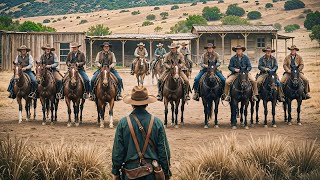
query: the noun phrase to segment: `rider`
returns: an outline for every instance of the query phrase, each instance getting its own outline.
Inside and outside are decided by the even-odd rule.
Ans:
[[[101,70],[100,68],[102,65],[106,65],[109,66],[110,70],[110,72],[114,74],[118,81],[117,90],[116,101],[122,100],[121,91],[123,88],[122,79],[115,69],[114,68],[116,65],[116,59],[114,53],[109,48],[113,46],[108,42],[105,42],[100,46],[104,49],[98,53],[96,57],[95,64],[99,68],[94,74],[91,80],[91,85],[92,89],[91,94],[92,96],[92,100],[94,100],[94,94],[95,82]]]
[[[166,51],[163,47],[163,44],[161,43],[160,42],[157,46],[157,47],[154,54],[155,54],[155,58],[152,63],[152,67],[153,67],[156,61],[161,58],[165,58],[164,57],[166,53]]]
[[[51,51],[55,51],[55,48],[51,47],[50,44],[47,44],[47,45],[40,48],[45,51],[44,52],[43,56],[42,54],[38,63],[44,64],[47,66],[44,66],[52,72],[56,82],[57,93],[56,95],[57,99],[61,99],[63,96],[62,97],[63,90],[63,86],[62,79],[63,79],[62,75],[58,72],[57,68],[59,64],[58,58],[56,54]]]
[[[209,62],[214,62],[214,63],[218,68],[220,65],[219,54],[214,51],[214,49],[217,47],[212,44],[213,43],[209,43],[203,48],[207,50],[201,57],[201,63],[200,63],[202,68],[197,76],[195,77],[194,82],[193,88],[195,91],[195,93],[193,97],[194,100],[199,101],[199,82],[202,76],[207,70],[208,66],[211,63]],[[225,83],[225,78],[220,71],[219,72],[217,69],[216,74],[220,79],[222,83],[222,87],[224,87]]]
[[[257,79],[257,86],[259,90],[263,83],[268,76],[269,73],[271,73],[275,75],[278,80],[277,81],[277,82],[279,97],[278,97],[280,102],[282,102],[284,101],[284,97],[281,85],[277,75],[276,72],[278,68],[278,64],[276,58],[270,54],[276,51],[271,48],[272,47],[267,47],[261,50],[266,53],[265,54],[265,55],[260,58],[259,61],[258,70],[259,68],[260,72]]]
[[[191,53],[187,46],[188,44],[184,42],[183,41],[181,45],[183,46],[180,48],[180,54],[181,52],[184,57],[186,63],[188,62],[190,65],[190,72],[192,69],[193,62],[189,57],[189,56]]]
[[[251,71],[252,67],[249,58],[245,55],[243,53],[246,49],[247,48],[240,46],[242,45],[236,45],[238,46],[232,48],[233,51],[236,52],[236,56],[235,54],[230,60],[230,62],[228,68],[231,72],[231,75],[227,78],[224,90],[224,96],[223,96],[225,100],[230,102],[231,98],[230,97],[230,87],[234,80],[238,77],[240,70],[240,68],[246,68],[247,71]],[[258,93],[257,84],[253,77],[252,77],[250,73],[249,72],[248,76],[253,88],[253,95],[252,99],[253,101],[257,101],[258,99],[257,100]]]
[[[301,56],[297,54],[297,50],[298,51],[300,50],[294,45],[287,49],[291,51],[290,55],[286,56],[284,60],[283,69],[284,67],[285,72],[281,80],[281,82],[284,86],[286,83],[286,82],[290,76],[291,70],[291,66],[298,66],[300,71],[299,75],[302,80],[304,84],[304,87],[305,99],[309,99],[312,97],[309,95],[310,89],[309,82],[305,76],[302,71],[304,67],[304,62]]]
[[[145,44],[141,42],[140,43],[136,45],[139,46],[135,49],[134,56],[136,57],[133,61],[131,67],[131,75],[134,75],[134,68],[136,61],[140,58],[146,58],[148,57],[148,53],[146,49],[145,47],[144,49]],[[149,73],[149,64],[147,60],[148,59],[144,59],[147,61],[147,76]]]
[[[90,83],[89,79],[85,72],[84,68],[85,62],[85,57],[84,53],[79,50],[80,45],[76,42],[74,42],[70,44],[70,46],[72,49],[72,51],[68,53],[66,60],[66,64],[69,66],[71,64],[76,63],[78,67],[78,71],[79,73],[82,77],[84,81],[85,85],[85,90],[84,97],[85,99],[89,98],[91,90]]]
[[[160,77],[158,81],[158,92],[157,99],[160,101],[162,101],[163,97],[162,96],[162,85],[165,77],[167,77],[167,73],[168,74],[172,64],[176,64],[180,66],[181,68],[185,65],[185,61],[183,55],[176,50],[180,47],[175,43],[171,43],[171,46],[167,46],[170,48],[170,52],[168,52],[165,56],[164,63],[165,71]],[[189,93],[189,82],[187,76],[181,70],[180,75],[183,80],[185,89],[185,98],[186,100],[190,100]]]
[[[27,96],[33,99],[37,98],[36,97],[36,92],[38,85],[36,78],[34,74],[31,70],[33,66],[33,57],[29,54],[30,48],[29,49],[26,45],[22,45],[21,47],[16,50],[20,52],[20,53],[16,58],[14,62],[15,64],[20,63],[22,67],[22,71],[27,74],[30,78],[31,82],[31,93]],[[12,78],[8,87],[7,91],[10,92],[9,98],[15,99],[16,97],[16,93],[15,95],[13,91],[14,85],[14,79]]]

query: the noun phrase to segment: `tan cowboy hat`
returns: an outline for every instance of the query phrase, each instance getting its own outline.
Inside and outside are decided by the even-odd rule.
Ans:
[[[246,48],[240,45],[235,46],[237,47],[232,47],[232,49],[235,53],[237,49],[242,49],[244,52],[246,49]]]
[[[136,45],[138,46],[145,46],[145,44],[141,42],[138,44]]]
[[[179,48],[180,46],[175,43],[170,43],[172,44],[168,46],[170,49],[175,48]]]
[[[105,42],[99,46],[103,48],[105,46],[113,47],[111,46],[113,45],[108,42]]]
[[[26,45],[22,45],[22,46],[19,47],[21,48],[17,48],[17,51],[26,50],[27,52],[30,51],[30,47],[29,49]]]
[[[156,97],[152,95],[148,95],[148,89],[142,86],[134,86],[132,90],[131,95],[128,95],[123,98],[124,103],[134,105],[144,105],[156,102],[157,101]]]
[[[160,43],[157,45],[155,46],[159,47],[163,47],[164,44]]]
[[[55,51],[55,48],[51,47],[51,45],[50,44],[46,44],[46,45],[41,47],[42,50],[49,49],[51,50],[49,51]]]
[[[292,45],[291,47],[288,47],[288,50],[293,50],[296,49],[294,50],[299,51],[299,48],[296,47],[296,45]]]
[[[211,43],[208,43],[205,47],[204,45],[204,49],[212,48],[215,49],[217,47]]]
[[[82,46],[76,42],[72,42],[70,45],[71,48],[78,47]]]
[[[188,44],[184,42],[182,42],[181,45],[183,46],[187,46]]]
[[[269,46],[267,46],[267,47],[262,49],[263,52],[270,51],[271,51],[272,53],[276,51]]]

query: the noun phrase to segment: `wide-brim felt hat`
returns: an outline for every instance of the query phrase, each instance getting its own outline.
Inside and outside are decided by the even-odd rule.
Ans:
[[[288,47],[288,50],[294,50],[299,51],[299,48],[296,47],[296,45],[292,45],[291,47]]]
[[[174,48],[179,48],[180,46],[175,43],[170,43],[172,44],[167,47],[171,49]]]
[[[211,43],[208,43],[205,47],[204,45],[204,49],[212,48],[215,49],[217,47]]]
[[[136,45],[138,46],[145,46],[145,44],[141,42],[138,44]]]
[[[123,98],[123,102],[127,104],[136,105],[145,105],[156,102],[157,100],[155,96],[151,95],[148,94],[148,91],[146,87],[142,86],[134,86],[130,95],[128,95]]]
[[[159,47],[163,47],[164,44],[160,43],[157,45],[155,46]]]
[[[108,42],[105,42],[99,46],[103,48],[105,46],[113,47],[111,46],[113,45]]]
[[[20,46],[18,49],[17,47],[17,51],[26,50],[27,52],[30,51],[30,47],[29,49],[26,45],[24,45]]]
[[[51,45],[50,44],[46,44],[46,45],[41,47],[42,50],[49,49],[51,50],[49,51],[55,51],[55,48],[51,47]]]
[[[240,45],[235,46],[237,47],[232,47],[232,49],[235,53],[237,49],[242,49],[244,52],[246,49],[246,48]]]
[[[184,42],[182,42],[181,45],[183,46],[187,46],[188,44]]]
[[[82,46],[76,42],[72,42],[70,45],[71,48],[78,47]]]
[[[275,50],[268,46],[267,47],[262,49],[263,52],[270,51],[273,53],[274,51],[275,53]]]

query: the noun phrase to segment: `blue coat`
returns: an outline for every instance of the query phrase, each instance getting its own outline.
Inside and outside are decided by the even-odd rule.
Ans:
[[[237,55],[236,55],[231,58],[230,61],[228,68],[232,73],[232,74],[236,73],[235,70],[236,69],[241,69],[241,67],[247,68],[246,69],[247,71],[251,71],[252,68],[251,63],[249,59],[246,55],[243,54],[240,62]]]

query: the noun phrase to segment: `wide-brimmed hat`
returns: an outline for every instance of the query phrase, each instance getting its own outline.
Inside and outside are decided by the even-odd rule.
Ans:
[[[123,103],[134,105],[144,105],[156,102],[157,100],[155,96],[151,95],[148,94],[148,89],[142,86],[134,86],[130,95],[125,96],[123,100],[125,102]]]
[[[299,48],[296,47],[296,45],[292,45],[291,47],[288,47],[288,50],[294,50],[299,51]]]
[[[136,45],[138,46],[145,46],[145,44],[141,42],[138,44]]]
[[[49,49],[51,50],[49,51],[55,51],[55,48],[51,47],[51,45],[50,44],[46,44],[46,45],[41,47],[42,50]]]
[[[244,52],[246,49],[246,48],[240,45],[235,46],[237,47],[232,47],[232,49],[235,53],[237,49],[242,49]]]
[[[157,45],[155,46],[159,47],[163,47],[164,44],[160,43]]]
[[[205,47],[204,45],[204,49],[212,48],[215,49],[217,47],[211,43],[208,43]]]
[[[272,53],[276,51],[269,46],[266,47],[262,49],[263,52],[270,51],[271,51]]]
[[[24,45],[20,46],[18,49],[17,47],[17,51],[26,50],[27,52],[30,51],[30,47],[29,49],[26,45]]]
[[[182,41],[181,46],[187,46],[188,44],[184,42],[183,43]]]
[[[70,45],[71,48],[78,47],[82,46],[76,42],[72,42]]]
[[[172,44],[168,46],[170,49],[175,48],[179,48],[180,46],[175,43],[170,43]]]
[[[103,48],[105,46],[113,47],[111,46],[113,45],[108,42],[105,42],[99,46]]]

